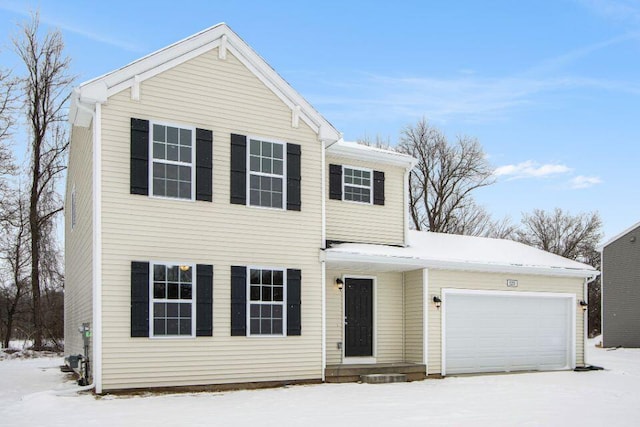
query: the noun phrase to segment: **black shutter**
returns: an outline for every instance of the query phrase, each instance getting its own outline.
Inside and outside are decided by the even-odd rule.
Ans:
[[[196,336],[212,336],[213,321],[212,318],[213,291],[213,265],[204,265],[198,264],[196,267],[196,273],[197,277],[196,284]]]
[[[297,144],[293,144],[287,143],[287,210],[301,211],[301,146]]]
[[[330,195],[330,199],[342,200],[342,165],[329,164],[329,171],[330,175],[329,179]]]
[[[247,284],[246,280],[247,270],[246,266],[231,266],[231,336],[246,336],[246,306],[247,302],[246,297],[246,288]]]
[[[213,134],[211,130],[199,129],[196,129],[196,200],[208,201],[212,202],[212,154]]]
[[[287,336],[296,336],[301,335],[301,270],[297,269],[287,269]]]
[[[243,135],[231,134],[231,151],[230,194],[231,192],[230,201],[233,204],[246,204],[246,180],[247,138]]]
[[[385,197],[385,177],[384,172],[378,171],[374,171],[373,174],[374,181],[373,186],[373,203],[376,205],[384,205]]]
[[[130,194],[136,194],[149,195],[149,184],[148,180],[149,168],[149,121],[135,118],[131,118],[130,149]]]
[[[149,262],[139,262],[133,261],[131,264],[131,332],[130,330],[131,337],[149,337]]]

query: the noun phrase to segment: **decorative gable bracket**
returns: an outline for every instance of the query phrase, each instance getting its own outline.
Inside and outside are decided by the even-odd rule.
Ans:
[[[300,105],[295,105],[292,109],[292,127],[295,128],[299,128],[299,122],[301,109]]]

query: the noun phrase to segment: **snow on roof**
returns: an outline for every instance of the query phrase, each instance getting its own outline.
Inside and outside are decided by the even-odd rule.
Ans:
[[[427,232],[409,231],[408,247],[398,247],[383,245],[347,243],[336,245],[326,251],[328,261],[376,262],[392,264],[396,263],[415,267],[504,272],[519,272],[525,274],[539,274],[584,277],[594,277],[598,274],[597,270],[588,265],[575,261],[510,240]]]
[[[416,159],[409,155],[392,150],[368,146],[357,142],[345,141],[341,139],[327,148],[327,153],[359,160],[368,160],[376,162],[381,162],[411,168],[417,163]]]

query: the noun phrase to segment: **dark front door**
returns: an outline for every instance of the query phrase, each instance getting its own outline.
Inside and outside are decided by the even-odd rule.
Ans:
[[[367,357],[373,355],[373,279],[364,279],[346,278],[345,284],[345,357]]]

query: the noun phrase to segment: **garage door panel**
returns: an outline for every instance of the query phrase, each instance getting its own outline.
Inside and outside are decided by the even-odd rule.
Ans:
[[[447,293],[444,303],[444,318],[443,331],[446,374],[463,373],[512,371],[523,370],[551,370],[567,368],[571,362],[570,357],[573,343],[571,314],[572,300],[570,295],[553,296],[529,293],[527,295],[511,292],[471,293]]]

